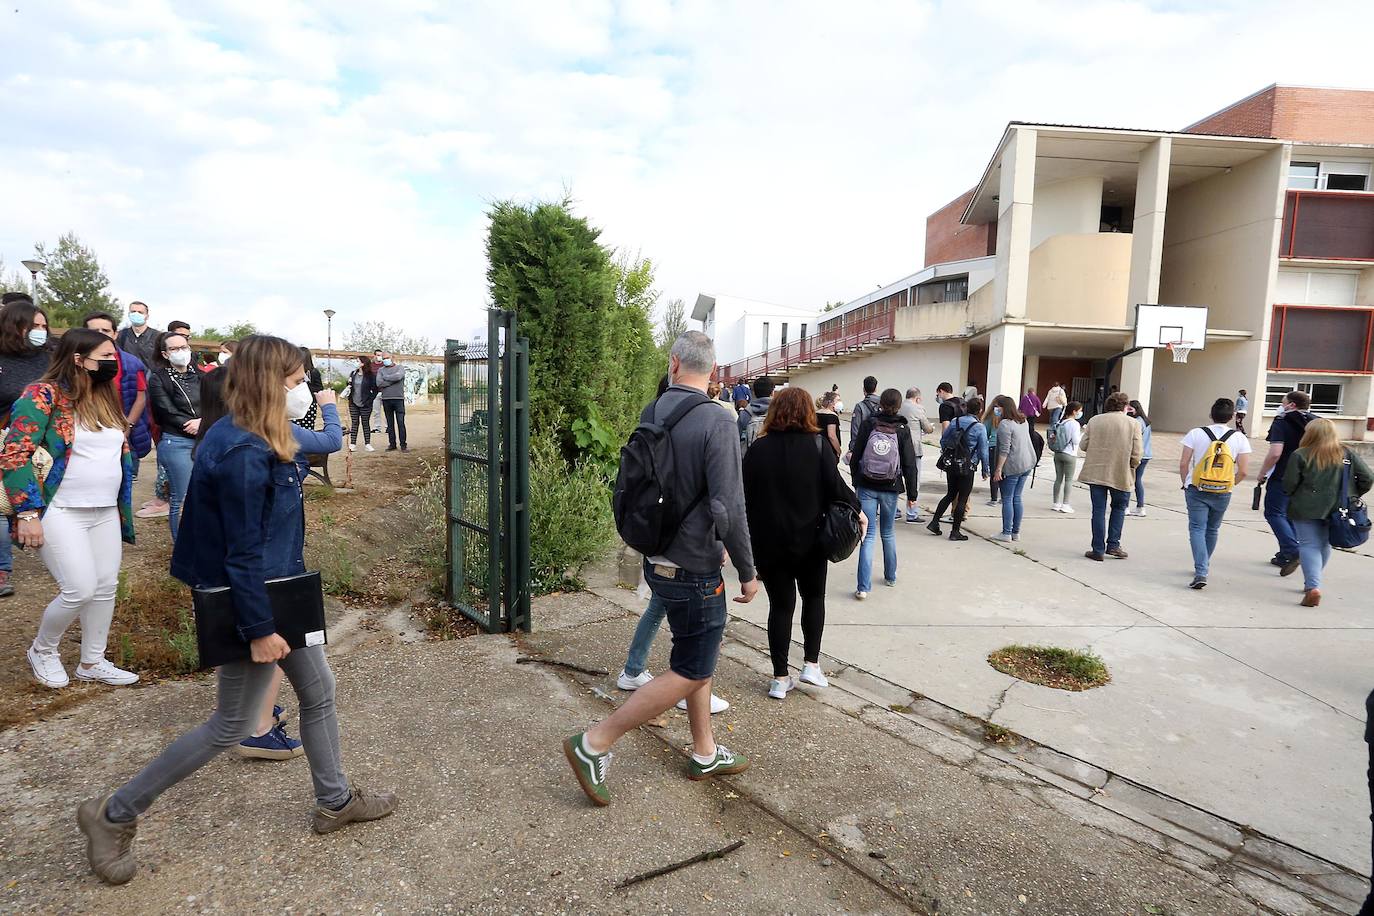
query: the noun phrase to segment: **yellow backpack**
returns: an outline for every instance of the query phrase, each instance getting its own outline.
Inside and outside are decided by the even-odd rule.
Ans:
[[[1211,441],[1206,447],[1202,457],[1195,465],[1192,477],[1192,484],[1199,492],[1216,494],[1229,493],[1234,489],[1236,471],[1234,457],[1224,443],[1237,431],[1228,429],[1219,439],[1209,427],[1201,427]]]

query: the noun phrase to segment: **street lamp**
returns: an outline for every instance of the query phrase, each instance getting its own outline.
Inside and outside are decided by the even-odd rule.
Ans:
[[[37,287],[37,277],[39,272],[45,269],[46,264],[43,260],[35,259],[27,259],[20,262],[24,267],[30,271],[32,279],[32,297],[35,303],[38,301]]]
[[[333,379],[332,352],[332,319],[336,313],[334,309],[325,309],[324,313],[327,319],[327,358],[332,382]]]

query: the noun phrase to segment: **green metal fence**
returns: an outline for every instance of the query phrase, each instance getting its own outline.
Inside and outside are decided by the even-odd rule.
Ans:
[[[528,342],[518,336],[515,312],[490,309],[486,341],[448,341],[446,349],[445,403],[448,523],[446,601],[491,633],[530,629],[529,553],[529,517]]]

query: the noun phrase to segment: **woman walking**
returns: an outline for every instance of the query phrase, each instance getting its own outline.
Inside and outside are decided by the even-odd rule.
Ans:
[[[264,585],[269,579],[302,574],[304,523],[300,477],[294,462],[298,446],[286,414],[286,392],[306,379],[299,349],[280,338],[254,335],[244,339],[228,369],[224,397],[229,412],[203,439],[187,497],[186,513],[198,530],[214,532],[215,536],[179,540],[173,554],[172,573],[192,587],[230,587],[239,630],[249,642],[250,658],[219,667],[217,706],[208,721],[178,738],[134,778],[110,794],[87,800],[78,807],[78,825],[86,836],[89,863],[99,879],[115,885],[130,881],[136,869],[132,848],[138,818],[159,795],[250,734],[262,697],[279,665],[300,697],[300,724],[317,800],[311,823],[316,833],[328,833],[353,823],[383,818],[396,810],[396,797],[390,793],[372,793],[350,786],[342,765],[334,698],[334,678],[320,645],[292,650],[275,631]]]
[[[905,487],[908,509],[916,504],[918,481],[914,447],[906,418],[900,415],[901,392],[891,387],[881,393],[877,412],[865,420],[851,443],[851,475],[863,513],[867,518],[867,528],[859,552],[856,599],[865,600],[871,591],[874,542],[881,532],[883,555],[884,583],[889,586],[896,586],[897,566],[895,523],[898,497]]]
[[[839,457],[843,454],[840,428],[841,424],[836,407],[838,397],[834,390],[823,394],[818,403],[816,415],[821,437],[832,447],[838,463]]]
[[[1050,428],[1054,431],[1053,456],[1055,475],[1052,510],[1070,514],[1075,512],[1070,502],[1081,436],[1081,426],[1082,404],[1077,401],[1069,401],[1059,422]]]
[[[1029,422],[1009,396],[1002,395],[995,398],[990,412],[997,421],[997,434],[996,459],[992,476],[992,487],[1000,490],[1002,502],[1002,530],[994,539],[1001,541],[1018,541],[1023,513],[1023,489],[1037,461],[1031,439]]]
[[[1374,474],[1360,456],[1342,446],[1334,424],[1322,417],[1309,422],[1297,450],[1288,463],[1282,481],[1282,486],[1289,497],[1288,514],[1298,537],[1300,565],[1304,576],[1304,596],[1300,604],[1305,607],[1318,607],[1322,596],[1320,590],[1322,573],[1331,556],[1328,519],[1343,499],[1345,470],[1350,467],[1350,496],[1363,496],[1374,484]],[[1281,575],[1288,575],[1296,569],[1290,564],[1281,569]]]
[[[159,345],[160,365],[148,378],[149,395],[155,420],[160,428],[161,435],[157,448],[158,461],[166,470],[169,488],[169,523],[174,545],[177,536],[182,508],[191,476],[195,441],[201,423],[200,404],[200,387],[203,374],[191,366],[192,352],[187,336],[168,332],[161,335]]]
[[[31,384],[39,380],[48,370],[51,360],[51,352],[48,343],[48,319],[45,311],[34,304],[27,295],[20,293],[6,293],[0,315],[0,429],[7,427],[14,404]],[[13,515],[6,515],[0,522],[0,598],[15,594],[11,578],[13,563],[12,533]]]
[[[126,439],[127,421],[112,383],[119,371],[115,343],[98,331],[71,328],[62,338],[50,369],[15,402],[0,462],[6,494],[17,516],[16,539],[21,546],[36,548],[60,590],[44,612],[39,630],[27,653],[32,672],[40,684],[57,690],[70,684],[59,654],[60,640],[74,621],[81,619],[81,662],[75,670],[77,679],[120,686],[136,683],[138,675],[114,666],[105,656],[122,555],[121,541],[133,543],[132,460]],[[34,459],[40,448],[49,456],[41,469]]]
[[[859,510],[859,500],[844,482],[830,453],[831,445],[821,436],[810,394],[802,388],[786,388],[773,395],[761,433],[742,459],[743,485],[755,562],[769,600],[768,636],[773,673],[768,696],[782,700],[798,683],[789,673],[788,658],[798,592],[802,603],[801,625],[804,647],[801,681],[823,688],[829,685],[818,662],[825,615],[825,593],[828,563],[818,536],[819,523],[833,501],[842,501]],[[866,532],[867,516],[861,516],[861,528]]]
[[[1151,440],[1151,424],[1143,406],[1138,400],[1130,400],[1127,413],[1133,416],[1140,425],[1142,434],[1142,457],[1134,472],[1134,488],[1136,503],[1134,511],[1129,513],[1137,517],[1146,517],[1144,476],[1146,466],[1152,457]]]
[[[940,521],[946,510],[952,508],[952,528],[949,539],[953,541],[967,541],[968,537],[961,530],[975,479],[981,468],[981,476],[986,480],[989,475],[989,449],[986,426],[977,418],[983,409],[983,401],[979,396],[968,400],[965,405],[966,412],[953,418],[941,436],[941,454],[955,456],[955,463],[946,468],[947,491],[940,501],[927,528],[934,536],[942,535]]]

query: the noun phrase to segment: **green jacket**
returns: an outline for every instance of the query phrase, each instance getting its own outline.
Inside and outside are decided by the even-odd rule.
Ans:
[[[1309,449],[1299,448],[1288,462],[1282,482],[1283,489],[1290,497],[1287,513],[1291,518],[1314,520],[1326,519],[1337,506],[1342,496],[1343,462],[1327,468],[1316,468],[1309,462]],[[1363,496],[1374,484],[1374,476],[1366,463],[1357,455],[1347,449],[1345,453],[1350,460],[1352,473],[1351,496]]]

